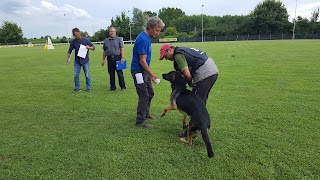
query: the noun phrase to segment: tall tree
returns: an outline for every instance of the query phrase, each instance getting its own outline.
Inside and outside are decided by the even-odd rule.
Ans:
[[[310,22],[307,18],[303,18],[300,16],[298,16],[296,22],[296,28],[295,32],[298,34],[304,34],[309,33],[311,28],[310,23]]]
[[[319,7],[318,9],[314,11],[311,13],[312,15],[310,20],[311,26],[310,32],[313,33],[319,33],[320,31],[320,23],[318,22],[319,18]]]
[[[312,14],[311,18],[311,22],[317,22],[319,18],[319,7],[318,10],[313,11],[311,14]]]
[[[178,35],[177,32],[176,28],[174,27],[167,27],[165,31],[164,32],[164,36],[169,36],[176,37]]]
[[[86,31],[81,31],[81,36],[88,38],[89,38],[89,33]]]
[[[173,21],[183,16],[185,16],[185,12],[178,8],[174,8],[166,7],[168,8],[164,8],[160,9],[158,14],[159,18],[161,18],[166,25],[166,27],[174,26],[173,25]]]
[[[237,22],[238,26],[237,31],[238,32],[237,35],[242,35],[253,34],[252,29],[252,24],[253,24],[252,20],[249,15],[245,15],[247,16],[240,16],[240,17]],[[234,33],[233,35],[235,35]]]
[[[133,28],[132,33],[133,37],[139,36],[137,35],[145,29],[145,27],[147,18],[145,14],[139,9],[138,8],[134,8],[133,11],[133,19],[132,17]]]
[[[192,15],[194,16],[183,16],[173,21],[172,20],[172,25],[173,23],[175,28],[176,26],[177,31],[182,32],[187,32],[188,34],[192,32],[201,31],[201,16],[197,15]],[[204,23],[207,26],[211,26],[207,24],[206,24],[205,17],[204,19]]]
[[[123,37],[125,39],[129,39],[130,29],[130,19],[126,14],[125,12],[122,12],[120,16],[117,15],[115,19],[113,18],[112,18],[110,27],[111,26],[114,27],[118,30],[117,31],[118,36]]]
[[[288,32],[290,28],[290,24],[288,20],[289,15],[288,14],[287,10],[283,3],[281,1],[273,0],[265,0],[257,5],[254,10],[250,13],[250,16],[253,22],[253,27],[252,25],[253,33],[256,34],[269,34],[284,33]]]
[[[23,35],[22,28],[17,25],[16,23],[7,21],[4,21],[0,28],[0,42],[3,43],[22,43],[23,41]]]
[[[107,37],[108,31],[104,29],[101,29],[99,30],[93,34],[95,35],[89,39],[93,40],[91,41],[102,41]]]
[[[145,16],[150,17],[157,16],[157,13],[156,12],[146,11],[144,12]]]

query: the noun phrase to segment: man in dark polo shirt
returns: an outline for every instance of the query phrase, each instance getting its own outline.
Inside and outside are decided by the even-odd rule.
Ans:
[[[122,70],[116,70],[116,61],[120,61],[121,59],[121,63],[124,63],[124,44],[121,38],[117,36],[116,35],[116,30],[114,27],[110,27],[109,30],[109,37],[104,40],[103,49],[102,67],[105,63],[105,59],[107,56],[108,66],[108,70],[110,77],[110,90],[112,91],[116,90],[115,79],[115,71],[117,72],[119,83],[120,89],[125,91],[126,87]]]
[[[78,28],[74,28],[72,31],[74,38],[71,42],[70,45],[67,55],[67,62],[70,62],[70,57],[73,50],[75,50],[75,54],[74,71],[74,80],[75,86],[74,93],[76,93],[80,91],[80,87],[79,76],[81,68],[82,67],[83,68],[86,79],[86,91],[89,92],[91,91],[90,72],[89,51],[84,58],[78,56],[78,52],[80,48],[80,44],[86,46],[86,49],[94,51],[95,49],[94,45],[92,44],[90,40],[86,38],[81,36],[80,30]]]

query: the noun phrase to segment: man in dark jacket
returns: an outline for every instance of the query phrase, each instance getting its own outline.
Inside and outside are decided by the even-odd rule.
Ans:
[[[79,56],[78,55],[79,50],[81,45],[84,46],[87,50],[91,50],[94,51],[95,49],[94,45],[92,44],[90,40],[86,38],[81,36],[81,32],[78,28],[74,28],[72,31],[74,38],[71,42],[70,45],[67,55],[67,62],[70,62],[70,57],[73,50],[75,50],[74,72],[74,80],[75,86],[74,93],[76,93],[80,91],[80,86],[79,75],[82,67],[84,71],[86,79],[86,88],[87,92],[91,92],[90,70],[89,53],[88,51],[86,55],[84,58]]]
[[[194,48],[182,47],[175,47],[170,44],[164,44],[160,50],[160,60],[164,59],[173,61],[175,70],[181,71],[187,83],[193,88],[193,92],[201,97],[206,104],[208,96],[212,88],[218,77],[218,69],[215,63],[211,58],[207,56],[205,52]]]

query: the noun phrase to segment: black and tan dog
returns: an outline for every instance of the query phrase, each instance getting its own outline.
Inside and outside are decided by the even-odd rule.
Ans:
[[[183,124],[183,128],[186,129],[187,135],[187,143],[192,145],[192,136],[196,134],[197,130],[201,132],[202,137],[207,149],[208,158],[212,158],[214,155],[208,134],[208,130],[210,127],[210,119],[209,114],[206,108],[206,106],[202,99],[189,90],[186,89],[186,82],[182,75],[179,71],[173,71],[167,74],[163,74],[163,79],[167,80],[171,82],[172,91],[170,99],[170,105],[166,106],[161,116],[162,118],[168,110],[178,110],[184,115],[182,120]],[[191,118],[188,125],[186,125],[186,116],[190,116]]]

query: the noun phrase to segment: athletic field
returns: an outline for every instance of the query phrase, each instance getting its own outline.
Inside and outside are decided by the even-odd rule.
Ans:
[[[42,47],[26,48],[12,48],[0,49],[0,179],[320,179],[320,41],[296,41],[259,41],[188,43],[176,45],[193,47],[206,51],[216,62],[220,71],[219,77],[210,94],[207,107],[211,116],[210,138],[215,152],[215,159],[208,159],[202,138],[195,139],[192,146],[178,142],[177,133],[181,132],[181,115],[177,112],[170,112],[160,120],[160,114],[164,106],[168,104],[171,90],[169,83],[163,80],[159,85],[154,85],[155,95],[152,105],[151,113],[158,118],[151,122],[155,127],[151,129],[139,129],[135,127],[135,118],[137,98],[129,68],[125,72],[127,91],[122,93],[119,89],[115,92],[108,92],[109,81],[106,67],[101,67],[102,50],[100,45],[96,45],[96,52],[90,52],[92,93],[85,92],[85,79],[82,71],[80,76],[82,92],[73,95],[73,61],[69,65],[65,60],[68,46],[55,46],[56,50],[46,51]],[[160,44],[153,44],[153,60],[150,68],[159,76],[172,70],[172,62],[158,60]],[[125,45],[125,53],[130,65],[132,45]]]

